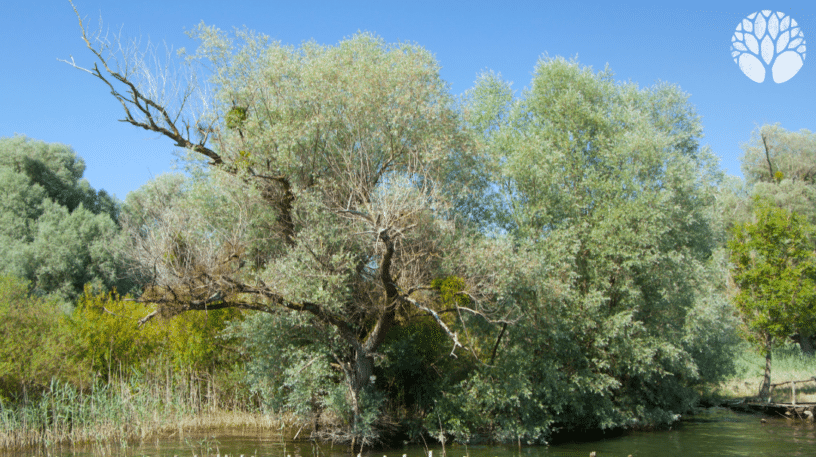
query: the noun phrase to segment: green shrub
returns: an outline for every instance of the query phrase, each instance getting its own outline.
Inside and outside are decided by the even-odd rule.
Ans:
[[[203,312],[190,312],[181,314],[160,322],[156,322],[155,325],[164,327],[166,333],[164,345],[164,350],[170,357],[176,369],[182,369],[205,370],[212,367],[232,365],[240,359],[240,353],[235,347],[236,337],[229,338],[221,336],[229,321],[242,319],[242,314],[240,310],[230,308]]]
[[[150,313],[151,309],[143,304],[125,302],[114,292],[93,294],[90,288],[86,287],[85,292],[80,298],[76,308],[69,320],[70,332],[74,336],[77,347],[76,357],[89,363],[93,371],[107,379],[114,372],[139,366],[152,356],[157,354],[166,336],[162,328],[150,325],[139,328],[138,320]]]
[[[107,378],[114,372],[122,370],[128,371],[142,368],[149,360],[163,357],[169,360],[177,370],[205,370],[216,365],[229,365],[238,361],[237,352],[231,349],[229,340],[220,340],[219,335],[229,320],[241,317],[240,311],[232,309],[181,314],[167,319],[157,318],[140,327],[137,321],[152,312],[153,306],[124,300],[114,292],[93,294],[90,288],[86,287],[85,293],[80,299],[77,307],[70,319],[71,332],[77,344],[77,357],[89,363],[95,372]]]

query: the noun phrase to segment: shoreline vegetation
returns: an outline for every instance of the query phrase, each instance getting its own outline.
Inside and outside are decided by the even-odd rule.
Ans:
[[[164,378],[133,373],[83,392],[70,384],[55,381],[35,399],[28,399],[15,403],[0,400],[0,453],[13,450],[66,445],[110,446],[117,443],[122,445],[162,436],[184,435],[193,431],[217,428],[249,428],[285,432],[292,429],[295,419],[290,415],[278,415],[265,413],[253,405],[252,399],[230,396],[216,377],[203,373],[191,373]]]
[[[255,399],[225,392],[223,381],[208,373],[185,373],[181,376],[155,376],[148,376],[134,372],[127,376],[119,375],[106,385],[93,387],[84,392],[68,384],[55,381],[36,399],[16,404],[0,400],[0,453],[17,450],[69,445],[110,446],[116,444],[124,445],[161,437],[189,434],[214,429],[251,429],[280,434],[285,441],[308,440],[314,425],[309,421],[299,420],[293,415],[264,412]],[[722,404],[729,401],[754,397],[763,379],[764,357],[745,345],[736,356],[737,373],[701,394],[701,404]],[[802,354],[798,347],[791,345],[774,350],[774,382],[796,379],[808,379],[816,370],[816,359]],[[808,385],[797,389],[797,403],[816,402],[816,386]],[[789,402],[790,390],[781,388],[773,391],[772,402]]]

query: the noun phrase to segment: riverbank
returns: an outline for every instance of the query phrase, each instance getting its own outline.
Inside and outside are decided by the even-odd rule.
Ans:
[[[672,429],[653,431],[633,431],[619,436],[593,441],[569,442],[547,446],[522,444],[521,453],[517,445],[447,445],[444,452],[441,445],[429,443],[427,448],[422,445],[407,445],[383,451],[364,450],[361,457],[427,457],[430,450],[434,457],[519,457],[565,457],[588,456],[592,451],[599,457],[704,457],[723,455],[749,455],[753,457],[775,457],[781,455],[810,455],[816,444],[816,426],[799,421],[789,421],[779,418],[769,418],[763,423],[758,415],[736,413],[723,408],[708,408],[686,417]],[[174,435],[132,444],[129,448],[114,446],[60,446],[24,453],[28,456],[95,457],[188,456],[241,455],[259,457],[299,456],[304,457],[349,457],[346,446],[305,442],[282,441],[275,431],[259,432],[243,429],[220,429],[207,431],[194,431],[183,436]],[[5,454],[0,449],[0,457],[18,457],[19,453]]]
[[[712,389],[705,396],[715,400],[736,400],[753,397],[758,394],[764,376],[765,358],[745,344],[735,356],[736,373]],[[784,381],[799,380],[806,380],[816,376],[816,357],[809,357],[803,354],[797,345],[792,344],[772,351],[772,365],[771,384],[780,383]],[[796,386],[796,398],[798,403],[816,403],[816,383],[811,382]],[[789,403],[791,397],[790,384],[774,388],[771,398],[771,403]]]
[[[35,398],[13,403],[0,401],[0,450],[27,449],[64,444],[70,445],[114,443],[127,447],[128,443],[158,436],[219,428],[249,428],[259,430],[291,430],[293,421],[287,416],[270,416],[252,408],[252,402],[245,398],[225,398],[215,379],[192,379],[186,383],[176,382],[161,384],[155,379],[133,377],[93,387],[83,393],[70,384],[52,383],[50,388]]]
[[[216,377],[207,378],[176,377],[172,382],[154,377],[132,377],[81,393],[68,384],[55,384],[38,399],[15,405],[0,402],[0,449],[18,449],[53,445],[57,443],[118,443],[122,445],[162,436],[196,433],[210,429],[248,429],[279,434],[285,439],[292,439],[300,428],[292,417],[279,417],[263,414],[244,393],[240,395],[233,390],[229,395]],[[737,373],[704,394],[702,406],[723,406],[756,395],[763,377],[764,357],[745,346],[736,356]],[[773,352],[772,382],[810,379],[816,372],[816,358],[804,357],[796,346],[789,346]],[[796,385],[796,400],[798,404],[816,403],[816,382]],[[774,390],[771,400],[777,403],[790,403],[791,389],[781,385]],[[618,435],[607,431],[600,439]],[[300,437],[307,436],[310,430],[301,430]]]

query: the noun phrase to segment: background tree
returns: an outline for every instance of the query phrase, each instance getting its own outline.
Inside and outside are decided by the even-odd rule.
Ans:
[[[762,125],[752,133],[751,140],[743,145],[744,155],[741,160],[743,173],[746,178],[746,182],[754,195],[769,199],[778,206],[805,216],[811,224],[816,223],[816,135],[804,129],[798,132],[790,132],[776,125]]]
[[[219,339],[220,334],[231,318],[240,321],[240,311],[232,309],[217,310],[206,313],[192,313],[176,316],[145,328],[139,328],[135,323],[153,310],[150,305],[135,305],[113,293],[95,293],[87,286],[73,313],[65,319],[64,326],[72,339],[70,351],[75,362],[79,365],[88,365],[89,369],[98,380],[109,383],[118,377],[126,377],[135,372],[147,374],[158,365],[163,373],[150,373],[159,377],[170,376],[165,370],[169,363],[177,375],[201,374],[216,369],[220,372],[233,370],[238,362],[235,340]]]
[[[806,217],[812,225],[816,222],[816,168],[813,164],[816,159],[816,135],[804,129],[798,132],[788,132],[777,124],[760,126],[752,132],[750,140],[742,144],[744,154],[741,158],[741,165],[745,181],[734,177],[721,196],[728,214],[726,220],[729,229],[736,224],[751,221],[754,216],[753,208],[754,196],[768,199],[778,206],[798,213]]]
[[[756,199],[755,221],[736,225],[733,230],[734,236],[729,243],[734,280],[739,290],[734,300],[747,327],[750,340],[764,352],[766,361],[764,380],[759,392],[759,398],[767,398],[771,379],[771,349],[798,330],[811,335],[816,329],[816,257],[813,247],[813,229],[806,218],[794,212],[779,208],[768,202]]]
[[[798,132],[788,132],[778,124],[761,126],[752,132],[751,140],[743,145],[744,155],[742,159],[742,169],[747,181],[752,184],[765,183],[777,183],[784,179],[811,185],[816,184],[816,134],[804,129]]]
[[[741,159],[745,181],[741,183],[736,182],[721,193],[721,199],[726,217],[726,227],[730,229],[738,224],[754,222],[757,208],[754,208],[756,197],[771,202],[778,207],[794,212],[804,217],[811,225],[816,224],[816,167],[813,162],[816,158],[816,135],[806,130],[790,133],[776,124],[759,126],[751,135],[751,140],[743,144],[744,155]],[[816,342],[816,335],[803,328],[794,330],[791,338],[799,344],[804,354],[813,355]]]
[[[160,305],[144,322],[156,315],[231,307],[266,312],[273,323],[293,331],[309,350],[288,354],[287,362],[331,369],[330,376],[314,384],[341,382],[343,389],[314,393],[318,401],[332,395],[340,425],[334,437],[364,444],[376,437],[381,408],[374,375],[374,361],[392,329],[416,315],[431,315],[450,338],[451,354],[463,343],[439,315],[433,279],[455,273],[458,267],[442,265],[454,240],[460,236],[450,209],[458,202],[446,182],[453,164],[469,159],[474,144],[462,125],[433,56],[420,47],[406,44],[387,45],[373,35],[361,34],[329,48],[308,42],[299,48],[288,47],[243,30],[233,38],[202,24],[191,33],[203,43],[193,58],[209,61],[215,95],[205,101],[209,109],[199,113],[190,110],[196,88],[173,78],[140,78],[151,71],[134,48],[115,46],[83,30],[83,37],[98,61],[87,72],[105,82],[125,110],[124,122],[163,134],[182,147],[206,157],[213,169],[208,179],[178,200],[153,200],[141,210],[123,214],[123,223],[132,243],[125,251],[133,254],[138,272],[149,278],[139,300]],[[471,312],[478,315],[483,290],[474,288]],[[153,85],[157,80],[179,84],[170,88]]]
[[[0,271],[22,278],[30,282],[33,292],[38,295],[54,294],[66,303],[72,303],[82,292],[85,284],[91,282],[99,288],[117,287],[126,294],[133,285],[124,275],[124,268],[120,258],[106,247],[116,243],[118,232],[119,203],[103,190],[96,192],[82,176],[85,168],[84,162],[70,147],[60,144],[49,144],[20,136],[0,139]]]

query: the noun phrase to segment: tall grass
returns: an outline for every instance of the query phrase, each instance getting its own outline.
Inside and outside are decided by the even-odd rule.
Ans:
[[[83,391],[70,384],[52,381],[49,388],[34,398],[24,397],[15,402],[0,401],[0,449],[16,449],[54,445],[60,443],[80,444],[84,443],[97,444],[116,442],[126,445],[130,441],[141,440],[158,433],[199,428],[244,426],[279,429],[282,422],[261,413],[250,393],[233,388],[235,384],[222,374],[174,371],[168,366],[156,366],[154,370],[143,373],[120,374],[108,383],[96,385]]]
[[[736,355],[737,374],[719,385],[715,392],[721,396],[733,398],[752,397],[757,395],[764,376],[765,356],[745,344]],[[772,351],[772,361],[771,384],[792,380],[805,380],[816,376],[816,356],[810,357],[803,354],[798,346],[794,344],[790,344]],[[797,402],[816,402],[816,383],[811,382],[806,384],[797,385]],[[773,393],[772,402],[790,402],[790,385],[775,388]]]

